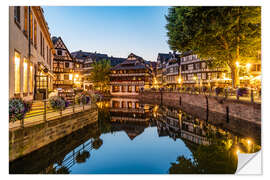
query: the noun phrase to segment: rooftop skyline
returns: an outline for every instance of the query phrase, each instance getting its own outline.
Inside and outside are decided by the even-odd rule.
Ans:
[[[60,7],[56,6],[43,6],[45,18],[49,25],[51,36],[61,36],[63,40],[70,52],[81,50],[90,52],[105,53],[110,56],[126,58],[131,52],[142,57],[146,60],[155,61],[158,53],[168,53],[170,50],[166,40],[168,40],[165,27],[166,23],[165,15],[167,14],[168,7],[129,7],[125,6],[121,7],[94,7],[64,6]]]

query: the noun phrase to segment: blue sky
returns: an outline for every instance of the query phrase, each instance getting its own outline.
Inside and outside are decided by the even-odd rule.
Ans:
[[[119,57],[126,57],[132,52],[142,57],[147,60],[155,61],[159,52],[168,53],[169,51],[169,47],[167,43],[166,28],[165,30],[166,20],[164,16],[167,14],[168,7],[120,7],[107,6],[103,7],[78,7],[67,6],[63,7],[43,6],[45,18],[48,23],[52,36],[61,36],[70,52],[80,50],[92,52],[105,53],[110,56]]]

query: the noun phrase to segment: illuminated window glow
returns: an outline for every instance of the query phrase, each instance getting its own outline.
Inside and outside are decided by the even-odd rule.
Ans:
[[[33,68],[32,64],[30,64],[30,68],[29,77],[29,92],[33,92]]]
[[[15,93],[20,93],[20,56],[16,51],[15,53],[15,60],[14,58],[15,64],[15,69],[14,67],[15,73],[15,80],[14,78],[15,82]]]
[[[23,65],[24,69],[23,84],[23,92],[28,92],[28,82],[27,84],[28,76],[27,78],[28,72],[28,68],[27,70],[28,66],[28,63],[26,59],[24,59],[24,64]]]

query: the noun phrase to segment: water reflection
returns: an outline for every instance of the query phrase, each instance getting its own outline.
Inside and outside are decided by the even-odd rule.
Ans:
[[[98,115],[99,119],[97,123],[69,135],[29,155],[10,163],[10,173],[47,173],[56,174],[79,173],[149,173],[198,174],[235,173],[237,165],[237,153],[250,153],[258,151],[261,147],[247,137],[240,137],[233,134],[226,130],[219,128],[175,108],[163,106],[142,104],[136,99],[113,98],[107,101],[98,102],[99,111]],[[51,151],[51,156],[45,156]]]

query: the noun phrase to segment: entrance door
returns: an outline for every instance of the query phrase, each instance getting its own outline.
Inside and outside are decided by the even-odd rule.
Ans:
[[[36,99],[41,100],[41,99],[45,99],[47,98],[48,86],[48,76],[44,75],[37,75],[36,78],[36,85],[37,95]]]

